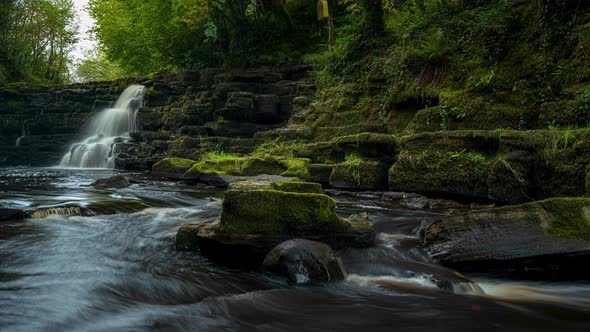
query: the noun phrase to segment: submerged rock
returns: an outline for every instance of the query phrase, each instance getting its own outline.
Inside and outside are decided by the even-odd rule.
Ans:
[[[118,176],[109,177],[111,178],[99,179],[90,185],[97,189],[116,188],[125,188],[131,185],[129,179],[124,176],[120,175],[116,175]]]
[[[581,268],[590,256],[590,198],[557,198],[520,205],[492,209],[453,216],[437,220],[424,228],[422,234],[423,244],[429,254],[443,264],[466,270],[499,270],[530,274],[537,272],[542,276],[588,275],[587,269]]]
[[[294,283],[301,284],[311,282],[325,282],[342,280],[346,277],[341,263],[330,246],[326,244],[314,241],[303,239],[291,239],[280,244],[270,251],[263,263],[263,270],[284,276]]]
[[[218,258],[243,265],[259,266],[269,251],[280,243],[293,238],[302,238],[324,242],[336,249],[346,247],[371,247],[375,241],[375,232],[366,218],[341,219],[335,212],[335,201],[327,195],[321,194],[319,184],[289,181],[248,181],[232,183],[225,194],[221,216],[218,222],[207,225],[185,225],[179,230],[176,240],[176,249],[191,250],[199,248]]]
[[[23,210],[17,209],[0,208],[0,222],[4,221],[8,221],[21,220],[25,218],[25,213]]]

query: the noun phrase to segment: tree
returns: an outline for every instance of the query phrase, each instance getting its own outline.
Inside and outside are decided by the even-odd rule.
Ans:
[[[116,63],[130,74],[135,75],[147,75],[155,72],[172,70],[182,65],[185,53],[196,43],[198,38],[196,32],[208,16],[207,0],[161,0],[157,1],[131,0],[124,1],[116,0],[90,0],[90,14],[98,21],[94,31],[100,43],[100,47],[110,62]]]
[[[26,80],[41,80],[58,83],[68,79],[68,54],[76,40],[76,30],[72,0],[8,0],[3,2],[0,11],[2,19],[0,25],[0,40],[3,46],[0,52],[0,59],[5,66],[4,73],[0,73],[7,81]]]
[[[382,0],[361,0],[362,5],[364,9],[364,34],[371,37],[381,36],[385,31],[384,17],[383,2]]]

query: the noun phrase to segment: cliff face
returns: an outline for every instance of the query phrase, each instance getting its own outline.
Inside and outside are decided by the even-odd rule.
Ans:
[[[167,155],[169,148],[173,147],[177,153],[192,154],[207,151],[251,152],[255,146],[253,137],[256,132],[274,128],[286,122],[291,114],[293,99],[301,95],[314,95],[313,85],[307,79],[308,66],[292,66],[291,67],[225,71],[219,70],[206,70],[175,75],[160,76],[153,79],[129,79],[112,82],[96,82],[49,88],[17,86],[0,89],[0,166],[21,165],[48,166],[57,164],[71,143],[77,141],[80,128],[97,112],[113,105],[120,93],[130,84],[143,84],[146,88],[144,106],[138,113],[138,124],[142,132],[134,135],[131,143],[119,146],[120,157],[116,164],[121,168],[142,169],[150,168],[153,162]],[[185,141],[188,137],[193,138],[189,147]]]

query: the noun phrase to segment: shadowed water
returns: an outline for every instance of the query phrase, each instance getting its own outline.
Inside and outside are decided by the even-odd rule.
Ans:
[[[344,330],[349,331],[473,331],[522,330],[553,331],[557,329],[586,330],[590,328],[590,284],[582,281],[547,283],[504,280],[484,275],[475,276],[479,286],[470,284],[467,279],[430,261],[419,248],[416,232],[422,221],[440,217],[445,211],[408,209],[393,201],[385,201],[377,196],[335,195],[342,215],[366,211],[379,233],[380,245],[367,249],[349,249],[339,253],[350,276],[343,282],[330,285],[294,286],[272,276],[224,268],[199,254],[174,250],[174,236],[179,226],[185,223],[205,223],[214,221],[219,215],[221,204],[220,191],[206,191],[179,184],[148,180],[120,190],[95,190],[88,186],[94,179],[114,175],[107,171],[86,171],[24,168],[0,170],[0,207],[16,207],[32,210],[49,207],[76,206],[83,207],[106,201],[119,212],[111,215],[85,216],[49,216],[39,219],[0,223],[0,331],[139,331],[143,330],[186,331],[215,330],[306,331]],[[440,286],[436,280],[443,280],[450,288]]]

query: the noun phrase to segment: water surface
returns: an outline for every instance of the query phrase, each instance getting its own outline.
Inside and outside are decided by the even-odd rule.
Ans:
[[[339,253],[349,274],[344,282],[328,285],[295,286],[275,277],[252,271],[235,270],[219,265],[196,252],[181,252],[174,250],[174,237],[179,226],[186,223],[208,223],[217,219],[221,206],[221,193],[180,184],[146,179],[128,188],[117,190],[96,190],[88,185],[95,179],[113,175],[113,171],[13,168],[0,170],[0,207],[14,207],[31,210],[49,207],[72,206],[83,207],[106,201],[118,212],[110,215],[84,216],[56,216],[0,224],[0,331],[143,331],[257,330],[264,331],[433,331],[469,331],[526,330],[545,331],[590,329],[590,285],[587,281],[553,282],[534,282],[502,279],[484,275],[473,276],[486,294],[477,295],[473,288],[460,282],[462,277],[434,263],[420,250],[416,234],[421,223],[442,216],[448,212],[408,208],[393,200],[383,200],[378,194],[335,195],[340,215],[367,211],[379,234],[379,244],[376,248],[347,250]],[[432,278],[447,279],[453,281],[455,294],[440,289]]]

